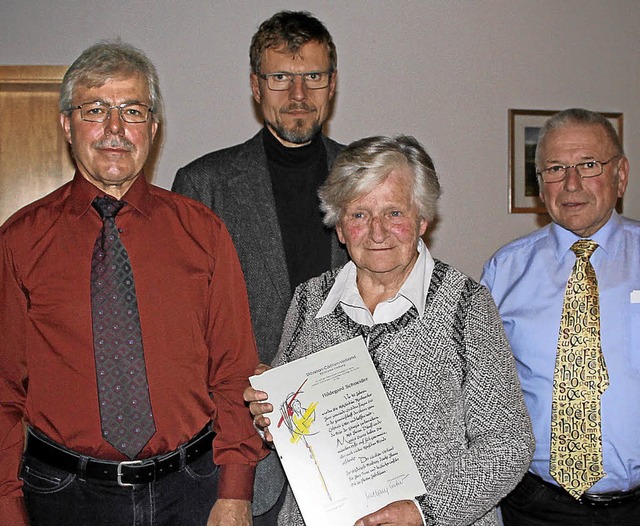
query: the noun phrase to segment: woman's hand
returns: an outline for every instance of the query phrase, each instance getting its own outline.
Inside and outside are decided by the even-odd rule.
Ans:
[[[273,411],[273,405],[264,401],[268,399],[268,395],[266,392],[257,390],[250,386],[244,390],[243,396],[244,401],[248,403],[250,411],[254,418],[254,426],[264,433],[264,440],[268,442],[273,442],[273,437],[268,428],[271,422],[268,417],[262,416],[266,413]],[[268,365],[264,364],[259,364],[254,371],[254,375],[259,375],[272,368]]]
[[[357,521],[354,526],[376,526],[381,525],[424,526],[422,515],[413,501],[409,500],[402,500],[393,502],[375,512],[363,517]]]

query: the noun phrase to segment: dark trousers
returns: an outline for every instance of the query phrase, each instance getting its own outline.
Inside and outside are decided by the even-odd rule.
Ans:
[[[504,526],[640,526],[640,498],[612,504],[595,506],[577,501],[568,494],[564,495],[560,492],[549,488],[532,475],[526,474],[520,483],[501,503],[501,509]]]
[[[31,526],[206,526],[207,519],[217,497],[218,468],[214,465],[211,450],[178,471],[152,483],[121,487],[118,483],[93,480],[84,480],[79,476],[59,469],[25,455],[21,472],[21,477],[24,483],[23,490]]]

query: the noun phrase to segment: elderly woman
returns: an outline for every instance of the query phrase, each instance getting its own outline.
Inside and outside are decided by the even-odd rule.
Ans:
[[[533,439],[513,361],[498,313],[488,290],[445,263],[433,259],[421,238],[435,215],[440,186],[430,157],[413,137],[367,137],[348,146],[337,159],[326,184],[319,191],[326,224],[335,228],[340,241],[345,244],[352,260],[342,268],[330,271],[299,286],[290,305],[275,367],[362,334],[428,492],[411,500],[395,502],[357,521],[357,526],[384,524],[423,525],[498,525],[496,505],[522,478],[532,457]],[[267,427],[269,419],[261,415],[271,410],[271,404],[254,401],[266,399],[266,393],[249,389],[245,393],[258,427]],[[288,526],[304,524],[292,494],[288,493],[277,523]]]

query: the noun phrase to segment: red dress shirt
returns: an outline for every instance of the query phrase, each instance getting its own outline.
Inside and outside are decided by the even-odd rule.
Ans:
[[[244,280],[234,246],[225,226],[206,206],[179,195],[148,184],[142,174],[122,199],[128,203],[116,217],[122,241],[130,256],[138,300],[151,402],[157,430],[138,458],[165,453],[188,441],[211,420],[215,423],[214,460],[220,466],[219,497],[251,500],[254,466],[265,453],[241,395],[258,361]],[[92,249],[103,222],[90,203],[101,191],[77,173],[71,182],[13,215],[0,229],[2,264],[0,268],[0,515],[4,524],[20,524],[23,511],[21,483],[17,475],[24,443],[23,420],[52,439],[77,452],[102,459],[127,460],[102,438],[97,393],[91,318],[90,281]]]

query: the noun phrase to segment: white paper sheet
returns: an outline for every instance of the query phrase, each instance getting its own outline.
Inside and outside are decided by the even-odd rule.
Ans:
[[[252,387],[267,392],[275,411],[267,415],[271,421],[270,430],[289,481],[307,526],[351,526],[359,518],[397,500],[410,499],[425,492],[425,488],[362,338],[358,337],[250,378]]]

